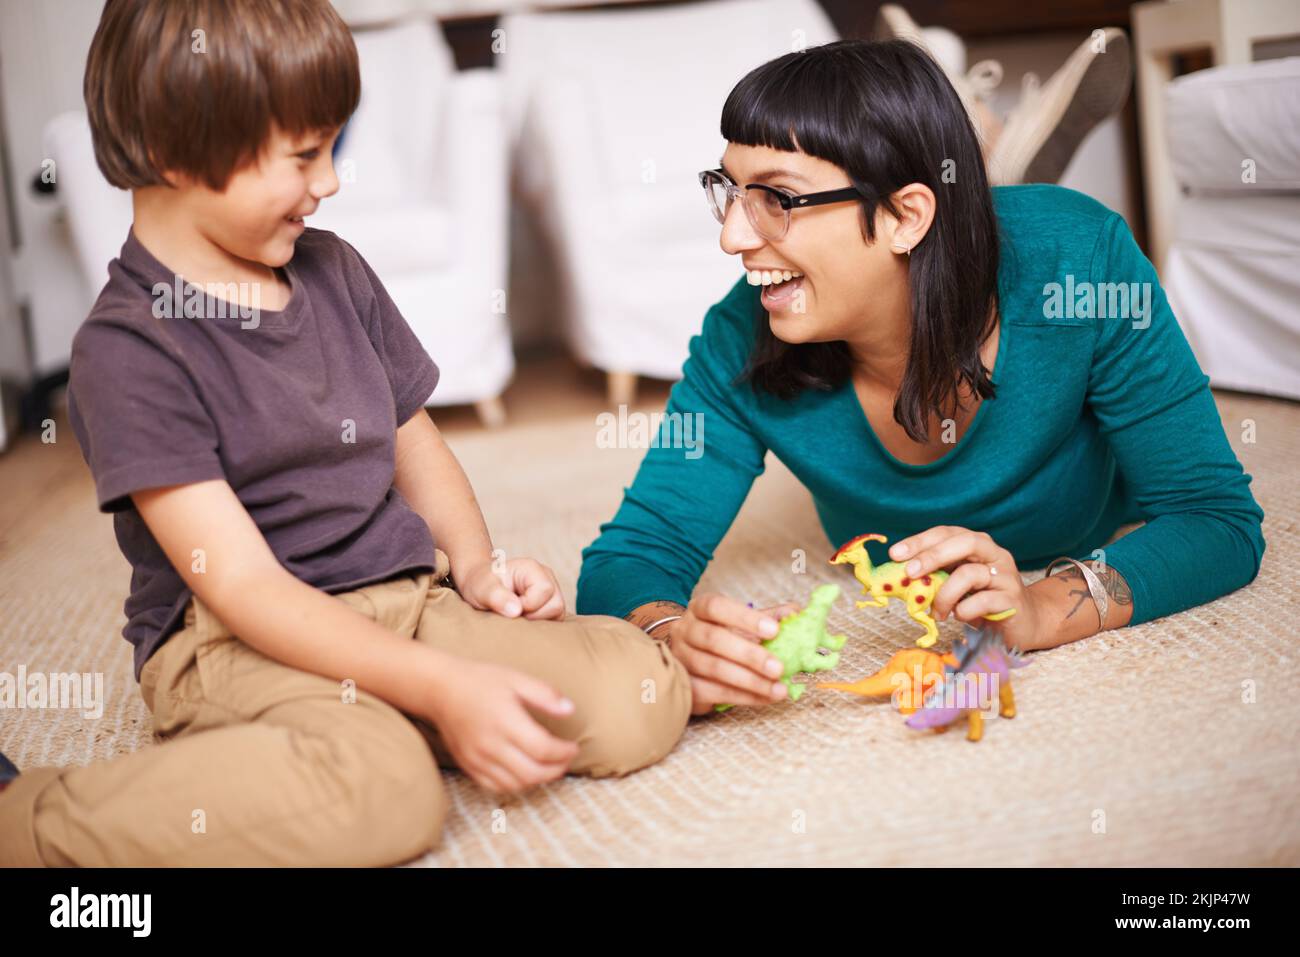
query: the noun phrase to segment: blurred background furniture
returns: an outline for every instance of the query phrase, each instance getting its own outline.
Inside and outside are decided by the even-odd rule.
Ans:
[[[84,312],[88,311],[108,277],[107,266],[118,254],[131,226],[133,213],[131,193],[112,186],[105,180],[96,163],[89,124],[85,112],[69,111],[53,118],[44,130],[44,155],[50,159],[59,204],[71,239],[76,265],[84,281],[80,287],[86,299]]]
[[[1300,4],[1289,0],[1150,0],[1133,7],[1134,42],[1139,90],[1149,258],[1156,265],[1176,316],[1212,385],[1300,399],[1300,55]]]
[[[1162,280],[1173,309],[1201,365],[1215,386],[1300,399],[1300,56],[1201,70],[1175,80],[1168,86],[1165,115],[1170,174],[1181,190],[1168,240]]]
[[[1300,35],[1300,4],[1293,0],[1146,0],[1133,6],[1132,15],[1141,126],[1141,143],[1148,228],[1148,256],[1159,270],[1163,268],[1174,226],[1174,211],[1177,204],[1176,180],[1165,130],[1166,86],[1174,77],[1180,57],[1208,52],[1207,66],[1244,64],[1258,58],[1259,47],[1271,40],[1292,40]]]

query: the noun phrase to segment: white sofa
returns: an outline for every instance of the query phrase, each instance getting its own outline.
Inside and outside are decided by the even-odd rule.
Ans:
[[[1197,71],[1171,82],[1165,106],[1169,156],[1175,181],[1183,192],[1174,214],[1174,227],[1162,280],[1172,307],[1201,365],[1214,386],[1300,399],[1300,56]]]
[[[719,228],[709,213],[695,174],[716,166],[725,144],[718,130],[726,94],[747,71],[778,55],[837,39],[834,28],[814,0],[718,0],[648,9],[515,15],[502,19],[500,67],[503,75],[517,196],[536,217],[555,248],[558,266],[553,294],[543,306],[562,313],[567,342],[580,361],[610,373],[610,402],[631,402],[637,374],[676,380],[706,310],[723,296],[742,272],[738,260],[718,248]]]

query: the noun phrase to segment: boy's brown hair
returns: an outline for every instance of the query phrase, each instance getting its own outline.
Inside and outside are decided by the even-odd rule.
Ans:
[[[107,0],[88,57],[83,87],[97,163],[110,183],[124,189],[166,184],[162,170],[185,174],[220,192],[232,173],[256,158],[270,138],[273,123],[291,136],[305,135],[341,126],[356,108],[361,90],[357,53],[349,29],[327,0]]]

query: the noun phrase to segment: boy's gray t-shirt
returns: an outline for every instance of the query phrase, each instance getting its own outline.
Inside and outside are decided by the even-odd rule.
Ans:
[[[155,540],[128,496],[143,489],[223,478],[229,483],[283,566],[301,580],[330,593],[346,591],[405,572],[436,567],[431,530],[394,487],[396,428],[422,408],[438,382],[439,371],[374,274],[355,249],[331,232],[307,228],[284,272],[293,289],[284,310],[242,314],[191,286],[177,286],[177,278],[130,233],[90,314],[73,340],[68,393],[68,417],[95,481],[99,510],[113,513],[117,542],[132,568],[124,635],[135,647],[135,676],[159,645],[180,625],[191,593]],[[184,318],[184,303],[204,305],[203,318]]]

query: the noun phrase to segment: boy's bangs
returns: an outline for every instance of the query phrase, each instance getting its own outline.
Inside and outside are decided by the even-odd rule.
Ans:
[[[108,0],[88,58],[84,90],[98,164],[110,183],[124,190],[163,184],[165,171],[183,174],[221,191],[235,171],[255,159],[268,143],[274,126],[295,137],[332,130],[344,124],[360,100],[360,79],[357,53],[348,27],[326,0]]]
[[[318,25],[304,25],[307,29],[289,42],[278,47],[273,58],[268,58],[264,65],[270,116],[281,129],[293,135],[302,135],[335,129],[342,126],[355,110],[360,98],[360,81],[355,49],[349,35],[319,31]]]

